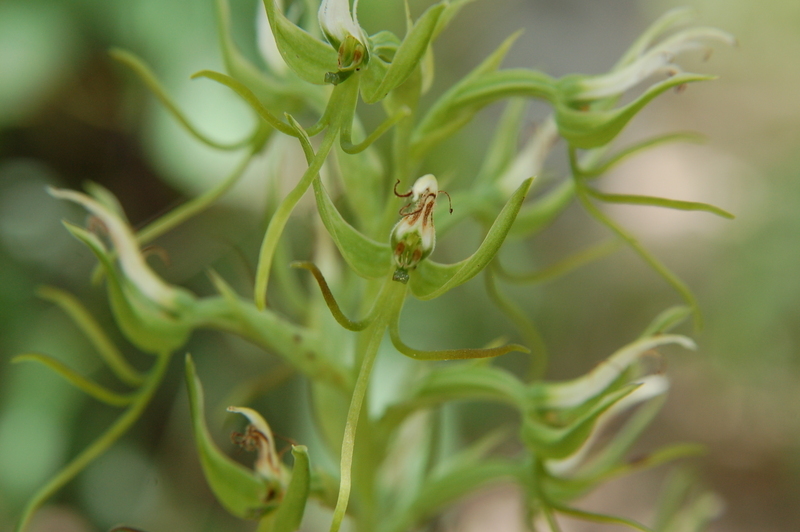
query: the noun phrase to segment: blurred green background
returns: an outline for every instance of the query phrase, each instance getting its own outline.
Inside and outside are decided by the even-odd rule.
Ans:
[[[680,5],[695,6],[700,22],[730,31],[740,40],[737,49],[717,47],[710,58],[689,54],[679,62],[689,70],[719,74],[720,79],[661,97],[626,129],[618,146],[652,134],[691,129],[709,136],[706,145],[664,145],[629,161],[601,180],[603,189],[711,202],[737,214],[733,223],[707,215],[623,206],[609,210],[697,291],[706,320],[697,353],[670,352],[664,363],[674,383],[666,408],[640,445],[643,452],[665,442],[698,441],[708,445],[709,455],[695,464],[704,483],[721,495],[727,508],[713,531],[800,531],[800,80],[800,3],[795,0],[691,0],[480,0],[466,8],[437,44],[437,93],[466,72],[513,30],[525,29],[505,65],[538,68],[555,75],[604,72],[646,26],[667,9]],[[86,179],[103,184],[118,196],[136,227],[225,176],[237,158],[202,147],[181,131],[136,78],[106,55],[110,46],[123,47],[144,57],[196,125],[220,139],[234,139],[250,129],[253,117],[231,94],[209,82],[187,79],[201,68],[221,69],[211,0],[1,0],[0,5],[0,530],[10,530],[24,502],[47,478],[113,420],[115,412],[86,398],[41,367],[7,363],[15,353],[46,352],[103,382],[107,377],[86,341],[61,312],[35,296],[37,285],[51,284],[79,294],[111,332],[116,331],[106,309],[103,291],[88,282],[93,260],[61,227],[61,218],[81,220],[82,213],[45,195],[45,185],[79,188]],[[33,524],[36,531],[97,531],[124,522],[151,531],[250,530],[222,514],[202,480],[191,440],[181,365],[174,363],[163,389],[134,430],[53,499]],[[679,302],[676,294],[632,253],[625,250],[546,285],[510,291],[536,320],[552,354],[551,378],[575,377],[637,335],[660,310]],[[166,278],[206,295],[211,290],[204,272],[209,265],[248,286],[262,226],[264,160],[259,160],[227,200],[159,241],[172,261],[158,267]],[[410,302],[405,323],[439,342],[481,342],[512,330],[490,305],[478,280],[427,305]],[[276,359],[235,338],[201,331],[189,342],[207,389],[210,417],[250,375],[270,372]],[[512,243],[506,257],[524,259],[517,269],[547,265],[609,234],[574,207],[534,242]],[[452,510],[439,524],[444,530],[519,530],[516,493],[500,487]],[[664,472],[660,470],[615,483],[584,501],[584,507],[649,519]],[[430,164],[433,170],[471,179],[500,108],[492,107],[443,148]],[[308,432],[302,379],[290,378],[255,403],[278,433],[297,438]],[[359,15],[367,31],[402,28],[400,1],[362,0]],[[256,0],[231,0],[238,43],[256,60]],[[504,414],[481,406],[470,413],[464,437],[487,428]],[[557,177],[565,167],[561,147],[555,149],[546,171]],[[444,238],[437,253],[464,256],[459,243]],[[140,369],[151,362],[128,345],[125,351]],[[545,115],[545,107],[532,106],[532,121]],[[569,522],[575,531],[598,528]],[[411,3],[418,14],[425,2]]]

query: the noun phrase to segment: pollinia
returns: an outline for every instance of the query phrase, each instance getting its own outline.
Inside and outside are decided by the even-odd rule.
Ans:
[[[336,532],[345,523],[360,532],[401,532],[420,528],[462,496],[499,481],[516,485],[524,496],[526,514],[520,517],[531,529],[559,531],[558,515],[644,530],[700,530],[715,514],[707,492],[690,499],[672,493],[668,508],[651,527],[630,519],[580,510],[573,501],[611,479],[698,452],[697,445],[670,446],[633,463],[625,460],[628,450],[657,414],[670,384],[666,375],[652,373],[642,356],[667,343],[694,350],[692,339],[668,332],[690,315],[700,327],[698,304],[688,287],[600,207],[606,203],[622,203],[732,215],[708,204],[597,190],[595,181],[625,158],[660,143],[693,139],[685,134],[656,137],[616,151],[610,146],[620,132],[657,95],[713,76],[683,71],[675,61],[682,52],[734,40],[721,30],[693,25],[687,10],[670,11],[648,28],[606,74],[553,77],[533,69],[500,67],[517,35],[513,35],[427,107],[419,102],[434,82],[434,42],[469,0],[439,0],[413,20],[409,8],[405,36],[383,30],[368,36],[348,0],[263,1],[274,44],[261,70],[242,55],[231,38],[227,0],[215,0],[225,72],[203,70],[192,76],[224,85],[250,106],[259,125],[238,143],[220,143],[197,131],[172,101],[148,66],[130,51],[112,50],[112,56],[139,76],[190,134],[213,148],[241,153],[241,162],[216,186],[137,231],[130,227],[115,198],[95,184],[82,192],[51,189],[52,197],[81,205],[92,217],[90,227],[63,222],[68,232],[87,246],[99,263],[94,277],[103,282],[116,323],[128,341],[154,358],[147,373],[134,369],[75,297],[57,288],[43,288],[41,296],[64,309],[90,337],[104,361],[129,392],[110,390],[41,353],[26,353],[15,358],[49,367],[96,400],[121,409],[109,429],[75,457],[32,498],[20,519],[17,531],[24,532],[37,509],[128,430],[146,409],[175,354],[184,358],[195,446],[207,483],[224,509],[241,519],[258,521],[259,532],[298,530],[309,499],[330,510],[330,532]],[[511,283],[535,282],[541,275],[508,273],[497,256],[506,238],[527,239],[539,233],[575,201],[662,276],[686,303],[660,314],[644,332],[585,375],[558,383],[545,378],[546,355],[533,324],[495,282],[498,276]],[[308,167],[289,193],[275,198],[258,256],[253,294],[239,294],[215,271],[209,271],[216,293],[202,296],[160,278],[144,260],[141,248],[212,204],[236,183],[252,159],[276,142],[290,138],[302,148]],[[221,452],[207,424],[201,381],[191,357],[181,350],[191,333],[200,327],[241,336],[280,358],[308,380],[315,417],[329,453],[339,459],[338,471],[311,464],[306,445],[292,445],[290,458],[279,455],[268,421],[250,407],[229,407],[250,423],[234,440],[259,454],[251,470]],[[402,337],[399,324],[404,304],[410,296],[426,302],[444,294],[482,273],[490,296],[518,330],[520,342],[424,351]],[[307,271],[316,291],[299,302],[299,314],[267,301],[269,283],[281,283],[288,249],[282,235],[302,196],[313,195],[318,216],[338,252],[341,273],[331,283],[307,256],[290,265]],[[409,440],[403,481],[384,474],[402,429],[413,419],[429,435],[438,421],[434,412],[455,401],[495,401],[517,412],[519,423],[512,434],[491,433],[464,448],[440,450],[429,436]],[[429,154],[473,119],[480,110],[499,101],[506,106],[479,172],[449,179],[446,198],[435,176],[425,173]],[[386,333],[396,351],[420,365],[413,381],[377,416],[367,406],[372,369]],[[451,264],[432,260],[435,241],[466,218],[478,221],[484,238],[466,259]],[[564,149],[570,174],[548,187],[531,187],[547,152]],[[520,150],[525,108],[532,99],[545,102],[553,111]],[[485,360],[514,351],[530,353],[531,373],[523,379]],[[356,110],[359,103],[381,105],[386,117],[372,132],[365,132]],[[323,307],[347,333],[329,337],[314,317]],[[565,260],[560,272],[616,247],[605,246]],[[519,450],[511,456],[490,453],[497,443],[513,434]],[[630,409],[632,413],[608,435],[607,424]],[[333,177],[326,183],[319,176],[324,166]]]

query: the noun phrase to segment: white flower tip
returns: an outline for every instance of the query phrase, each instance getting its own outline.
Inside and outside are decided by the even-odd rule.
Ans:
[[[438,194],[438,182],[433,174],[427,174],[417,179],[412,187],[412,200],[416,202],[419,198],[428,194],[432,194],[434,195]]]

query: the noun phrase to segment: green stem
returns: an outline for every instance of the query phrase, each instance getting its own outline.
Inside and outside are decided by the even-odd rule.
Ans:
[[[349,501],[352,480],[351,473],[356,430],[368,386],[370,376],[382,339],[391,316],[396,312],[396,308],[403,304],[406,293],[407,285],[387,279],[381,292],[376,302],[375,308],[380,309],[375,319],[365,331],[366,339],[365,351],[348,410],[341,452],[340,471],[341,478],[339,492],[331,526],[330,532],[338,532],[346,512]]]
[[[338,133],[338,128],[331,126],[327,131],[318,152],[314,156],[308,168],[296,186],[280,203],[268,226],[261,246],[256,274],[255,293],[255,304],[260,311],[266,308],[266,295],[271,267],[278,241],[294,208],[318,174],[333,145]]]
[[[165,374],[171,357],[169,353],[162,353],[158,357],[155,365],[148,375],[144,384],[133,403],[116,421],[111,427],[76,457],[52,479],[34,495],[25,508],[15,531],[24,532],[28,527],[35,511],[47,500],[72,479],[90,463],[105,451],[137,421],[155,393]]]

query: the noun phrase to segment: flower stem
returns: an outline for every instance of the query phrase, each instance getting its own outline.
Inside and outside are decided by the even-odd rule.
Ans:
[[[389,320],[394,314],[394,310],[403,303],[406,293],[407,285],[387,279],[375,305],[375,309],[380,309],[375,319],[364,332],[366,336],[365,351],[348,410],[341,452],[340,471],[341,478],[339,492],[331,526],[330,532],[338,532],[345,514],[349,501],[352,480],[351,473],[356,430],[368,387],[369,379],[375,360]]]

